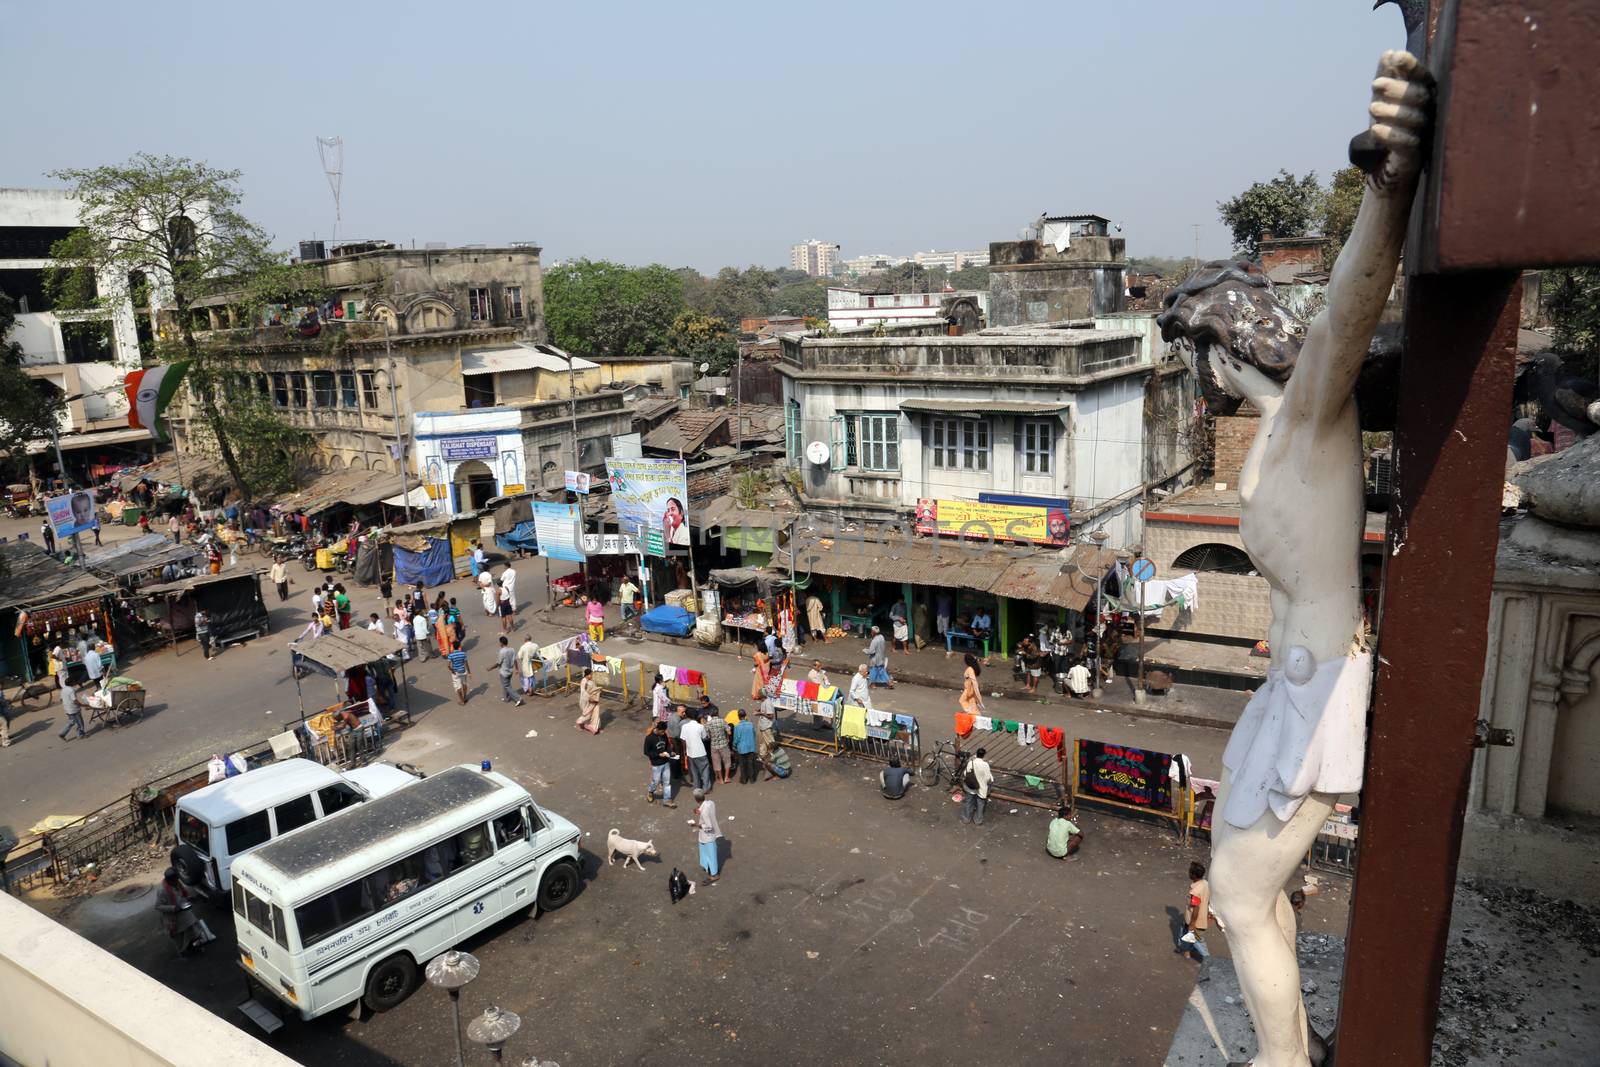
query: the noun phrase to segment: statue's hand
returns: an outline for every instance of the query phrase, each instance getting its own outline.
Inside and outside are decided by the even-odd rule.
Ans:
[[[1377,75],[1372,84],[1372,100],[1369,108],[1371,133],[1386,152],[1384,163],[1373,179],[1379,187],[1404,186],[1414,180],[1420,170],[1422,147],[1430,125],[1434,94],[1432,76],[1416,57],[1406,51],[1387,51],[1380,59]]]

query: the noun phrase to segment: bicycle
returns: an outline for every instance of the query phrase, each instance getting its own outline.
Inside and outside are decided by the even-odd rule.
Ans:
[[[951,740],[941,740],[933,752],[929,754],[919,770],[919,781],[926,787],[936,787],[942,778],[947,779],[952,786],[959,785],[967,763],[971,758],[971,754],[957,749]]]

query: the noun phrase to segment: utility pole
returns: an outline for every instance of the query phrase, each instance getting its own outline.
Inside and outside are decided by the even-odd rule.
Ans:
[[[581,450],[579,442],[579,429],[576,400],[575,355],[566,352],[569,374],[569,403],[571,430],[573,441],[574,472],[581,475]],[[586,522],[584,500],[586,495],[580,492],[575,492],[579,514],[579,544],[582,545],[582,536],[586,531]],[[588,583],[586,562],[580,560],[580,578],[586,590]]]
[[[391,398],[391,410],[396,436],[398,455],[397,460],[401,475],[403,507],[407,524],[411,521],[411,511],[409,503],[409,481],[406,466],[408,459],[407,434],[402,430],[399,418],[396,391],[395,366],[392,354],[392,345],[390,328],[387,320],[381,320],[384,327],[384,337]]]
[[[735,378],[735,399],[736,403],[735,424],[735,442],[736,452],[742,452],[742,356],[743,352],[741,344],[736,351]]]
[[[1199,242],[1200,242],[1200,223],[1192,224],[1194,232],[1194,259],[1195,269],[1198,269],[1200,262]]]
[[[59,442],[59,434],[58,427],[52,424],[51,429],[51,438],[64,491],[68,488],[64,460]],[[76,531],[71,536],[74,555],[80,567],[87,570],[87,564],[83,553],[80,536]],[[45,521],[49,522],[48,510]]]

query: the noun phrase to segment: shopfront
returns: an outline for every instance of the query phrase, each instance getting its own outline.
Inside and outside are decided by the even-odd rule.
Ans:
[[[490,408],[461,413],[417,412],[414,421],[416,459],[427,495],[456,514],[484,508],[495,497],[523,492],[525,488],[523,441],[520,429],[521,412],[511,408]]]

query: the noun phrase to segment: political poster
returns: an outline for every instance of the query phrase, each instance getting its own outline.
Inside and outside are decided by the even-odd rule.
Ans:
[[[64,538],[79,533],[91,531],[100,525],[96,512],[93,490],[82,490],[46,499],[48,518],[57,538]]]
[[[591,475],[585,473],[568,470],[564,472],[564,488],[568,491],[584,494],[589,494],[591,490]]]
[[[539,555],[554,559],[582,562],[586,559],[580,543],[580,522],[578,505],[574,505],[543,502],[531,502],[531,507]]]
[[[1114,803],[1166,812],[1171,809],[1173,784],[1169,777],[1170,755],[1112,743],[1080,739],[1078,743],[1078,796],[1099,799]]]
[[[922,498],[917,502],[916,529],[918,533],[959,537],[978,540],[994,540],[1057,545],[1067,545],[1070,540],[1070,523],[1065,509],[988,503],[964,500]]]
[[[622,459],[611,457],[606,462],[620,531],[637,535],[642,531],[647,554],[662,556],[675,547],[688,548],[692,542],[687,512],[686,466],[683,460],[656,458]]]

